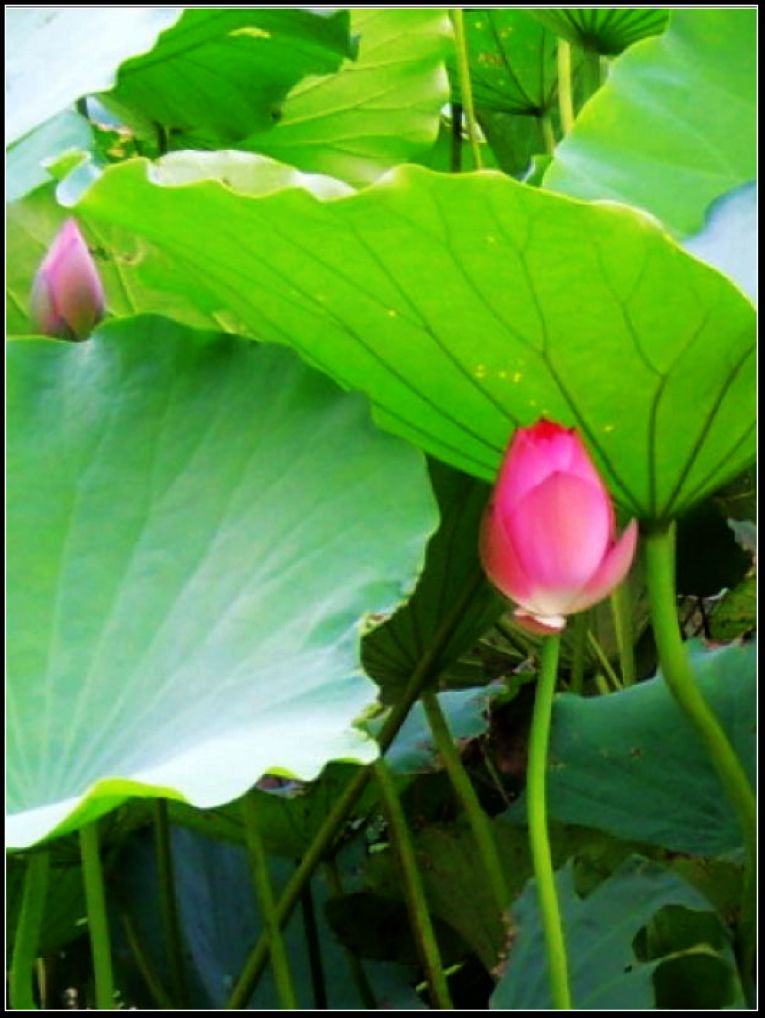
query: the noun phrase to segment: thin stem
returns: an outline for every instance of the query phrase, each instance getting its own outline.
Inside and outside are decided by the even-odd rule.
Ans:
[[[420,659],[401,698],[391,709],[378,736],[378,743],[383,754],[388,749],[423,689],[435,680],[441,669],[441,656],[461,618],[485,582],[482,570],[476,570],[459,598],[444,617],[428,648]],[[351,780],[314,837],[295,872],[285,887],[276,906],[276,913],[279,924],[283,927],[290,917],[305,884],[332,846],[348,815],[362,794],[371,774],[370,767],[362,767]],[[251,996],[268,958],[269,944],[267,936],[262,935],[251,951],[226,1003],[226,1009],[242,1009]]]
[[[437,1009],[453,1009],[448,986],[427,905],[414,850],[405,815],[387,764],[382,758],[373,765],[388,823],[389,835],[398,860],[411,923],[428,983],[433,1006]]]
[[[343,949],[350,970],[351,976],[359,994],[364,1009],[369,1010],[379,1009],[377,1002],[362,963],[358,956],[344,944]],[[335,859],[331,858],[324,863],[324,872],[333,898],[342,898],[344,894],[341,878]]]
[[[510,903],[511,894],[500,858],[491,824],[481,805],[472,783],[464,767],[436,693],[429,689],[423,694],[421,699],[435,743],[455,792],[465,811],[476,843],[477,850],[487,874],[497,910],[501,914]]]
[[[588,642],[594,651],[599,661],[602,668],[615,690],[623,688],[621,682],[610,663],[604,651],[599,642],[591,630],[588,630],[587,637]]]
[[[99,851],[99,840],[97,820],[86,825],[80,829],[80,844],[83,878],[95,982],[95,1003],[98,1010],[115,1010],[109,927],[106,906],[103,872]]]
[[[311,883],[307,882],[303,890],[300,902],[309,961],[314,1003],[314,1010],[326,1010],[328,1006],[326,985],[313,897]]]
[[[559,38],[557,52],[558,76],[558,95],[561,125],[564,136],[568,134],[573,127],[575,117],[574,113],[571,66],[572,62],[571,58],[572,54],[570,42]]]
[[[461,95],[466,117],[467,131],[473,157],[475,170],[479,170],[483,167],[478,137],[473,98],[463,12],[462,8],[452,8],[451,12],[455,33],[456,52]]]
[[[249,792],[242,800],[242,809],[246,844],[250,865],[251,876],[263,922],[264,929],[270,945],[271,963],[279,1001],[281,1009],[297,1010],[299,1006],[295,992],[290,971],[288,957],[275,907],[275,903],[268,866],[268,862],[260,831],[254,790]]]
[[[634,685],[636,678],[636,670],[634,650],[633,604],[628,578],[610,594],[610,603],[618,646],[622,684],[625,687]]]
[[[35,1010],[39,1008],[34,995],[35,962],[37,958],[40,933],[44,916],[47,893],[50,859],[48,851],[32,853],[27,861],[21,906],[16,930],[9,977],[9,993],[12,1010]]]
[[[188,1005],[188,996],[177,903],[167,801],[163,799],[154,799],[152,803],[154,826],[160,911],[173,999],[180,1007]]]
[[[457,173],[461,172],[462,165],[462,133],[463,107],[461,103],[451,102],[451,139],[450,162],[450,172]]]
[[[570,684],[571,691],[581,696],[584,686],[584,674],[586,659],[586,651],[589,626],[589,611],[584,611],[574,616],[573,624],[573,655]]]
[[[567,957],[554,873],[547,823],[546,794],[546,769],[553,700],[555,690],[560,643],[560,636],[545,637],[542,647],[541,666],[530,732],[527,783],[527,802],[530,845],[546,944],[551,994],[554,1009],[573,1010],[568,980]]]
[[[122,922],[126,940],[138,970],[142,977],[155,1003],[159,1009],[170,1010],[176,1010],[174,1003],[165,989],[148,956],[141,943],[134,919],[125,906],[119,908],[119,914]]]
[[[747,856],[740,934],[743,980],[751,984],[751,970],[755,955],[756,922],[755,917],[755,897],[757,830],[755,796],[747,775],[720,722],[697,686],[678,624],[675,582],[675,536],[674,523],[663,528],[650,531],[644,537],[645,558],[653,628],[662,674],[671,692],[702,741],[727,795],[738,816]]]
[[[551,118],[549,111],[545,111],[538,116],[538,118],[541,128],[546,154],[553,155],[556,145],[556,141]]]
[[[594,676],[594,683],[600,695],[607,695],[612,691],[609,686],[604,677],[599,671]]]

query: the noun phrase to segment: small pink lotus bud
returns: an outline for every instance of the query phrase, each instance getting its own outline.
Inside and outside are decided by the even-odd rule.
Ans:
[[[71,340],[85,339],[104,315],[104,292],[97,270],[84,239],[75,221],[69,218],[58,232],[35,276],[30,301],[31,315],[43,334]]]
[[[601,600],[624,579],[632,562],[637,542],[637,523],[633,519],[617,541],[613,508],[607,491],[576,431],[543,419],[532,427],[517,429],[508,448],[481,528],[480,553],[485,572],[498,589],[517,604],[515,619],[534,633],[554,633],[564,629],[567,615],[582,611]]]

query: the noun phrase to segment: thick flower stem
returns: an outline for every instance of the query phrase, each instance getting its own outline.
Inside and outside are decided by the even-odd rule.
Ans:
[[[572,55],[571,44],[563,39],[559,39],[557,52],[558,74],[558,93],[561,127],[564,136],[570,132],[574,124],[575,117],[574,112],[572,82]]]
[[[423,689],[436,679],[441,667],[441,656],[456,626],[485,582],[483,572],[476,570],[458,599],[444,617],[427,649],[413,671],[406,689],[389,713],[378,736],[381,754],[388,749]],[[285,925],[299,899],[306,882],[330,850],[348,815],[364,791],[371,774],[371,767],[360,767],[330,811],[321,827],[314,837],[295,872],[285,887],[276,906],[276,915],[281,928]],[[250,953],[225,1005],[226,1009],[244,1009],[267,962],[269,954],[269,943],[267,935],[262,935]]]
[[[527,803],[530,846],[546,945],[551,995],[554,1009],[569,1010],[573,1008],[569,986],[567,957],[554,873],[547,823],[546,794],[546,775],[548,746],[561,636],[547,636],[543,641],[541,663],[530,733],[527,781]]]
[[[26,865],[21,906],[16,930],[9,976],[9,988],[10,1002],[13,1010],[38,1010],[33,991],[35,963],[47,896],[49,868],[49,852],[42,851],[31,854]]]
[[[698,688],[678,624],[675,582],[675,535],[674,524],[650,531],[643,537],[652,622],[662,675],[674,697],[701,739],[729,800],[736,812],[741,826],[747,859],[741,925],[741,953],[744,982],[749,982],[751,965],[754,959],[755,919],[756,837],[756,804],[754,792],[742,765],[718,719]]]
[[[298,1010],[298,1004],[291,976],[288,957],[276,911],[267,858],[260,831],[254,792],[250,791],[242,800],[242,812],[244,824],[246,846],[249,859],[251,877],[263,922],[263,926],[269,941],[271,963],[280,1009]]]
[[[636,672],[634,650],[634,631],[632,613],[633,607],[629,580],[625,579],[610,595],[610,601],[619,653],[622,684],[625,687],[633,685],[636,679]]]
[[[379,759],[374,766],[375,776],[377,780],[388,825],[390,839],[397,857],[412,928],[425,972],[434,1008],[439,1009],[453,1009],[452,1003],[424,893],[413,846],[406,820],[392,776],[384,759]]]
[[[541,129],[545,152],[551,156],[554,154],[556,143],[555,135],[549,111],[544,111],[538,118]]]
[[[86,825],[80,829],[80,843],[83,879],[95,982],[95,1004],[97,1010],[111,1010],[115,1008],[109,927],[106,906],[103,872],[99,848],[99,840],[97,820]]]
[[[475,170],[479,170],[483,168],[477,129],[470,74],[469,60],[462,8],[452,8],[451,13],[455,34],[455,42],[461,97],[466,119],[467,131],[473,157]]]
[[[502,913],[509,905],[511,896],[490,821],[482,808],[474,787],[465,769],[435,692],[429,690],[422,695],[422,702],[435,743],[455,792],[467,816],[476,844],[477,849],[488,878],[498,913]]]

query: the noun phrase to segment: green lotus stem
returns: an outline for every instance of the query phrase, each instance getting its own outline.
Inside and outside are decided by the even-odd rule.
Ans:
[[[461,172],[462,165],[462,129],[463,107],[461,103],[451,102],[451,128],[450,172],[455,173]]]
[[[297,1010],[299,1008],[290,970],[288,957],[276,911],[267,858],[260,831],[254,791],[250,791],[242,800],[242,810],[246,845],[249,858],[251,875],[263,922],[264,929],[269,942],[271,963],[279,1001],[281,1009]]]
[[[481,805],[473,785],[464,767],[436,693],[430,690],[424,693],[421,699],[435,743],[455,792],[466,813],[495,901],[499,915],[510,905],[511,893],[500,858],[494,834],[489,820]]]
[[[365,1010],[377,1010],[379,1006],[371,987],[362,963],[358,956],[347,946],[341,945],[346,958],[353,981],[356,987]],[[333,898],[342,898],[344,894],[341,877],[335,859],[331,858],[324,863],[324,871],[331,894]]]
[[[460,90],[466,118],[467,131],[474,162],[474,169],[479,170],[483,168],[478,137],[469,64],[469,60],[465,30],[463,12],[462,8],[452,8],[451,14],[455,32],[455,40]]]
[[[177,905],[167,800],[155,798],[152,802],[160,909],[164,940],[166,947],[173,998],[179,1006],[186,1006],[188,1002],[188,994]]]
[[[378,736],[378,743],[383,754],[388,749],[423,689],[436,679],[441,669],[441,656],[461,618],[485,582],[483,572],[478,568],[457,600],[441,622],[429,646],[414,669],[402,697],[391,709]],[[287,883],[276,906],[277,920],[282,928],[290,917],[305,884],[331,848],[347,817],[362,794],[371,775],[371,767],[362,767],[348,784],[314,837],[295,872]],[[251,951],[226,1003],[225,1009],[243,1009],[251,996],[268,959],[269,941],[264,933]]]
[[[755,940],[756,932],[755,905],[757,830],[756,803],[753,789],[741,763],[717,717],[698,688],[678,623],[675,581],[675,528],[674,523],[648,531],[644,536],[644,550],[653,629],[663,678],[675,699],[698,734],[719,777],[725,792],[739,819],[747,858],[740,930],[743,981],[751,983],[751,970],[755,955]]]
[[[588,640],[589,624],[589,611],[584,611],[575,615],[572,623],[573,631],[573,654],[570,687],[572,692],[581,695],[584,687],[584,674],[586,659],[586,649]]]
[[[549,155],[553,155],[556,145],[556,141],[551,118],[549,111],[544,111],[538,118],[541,128],[545,151]]]
[[[634,685],[636,678],[636,670],[634,650],[633,604],[628,578],[609,595],[619,654],[622,685],[626,687]]]
[[[302,916],[308,954],[314,1003],[314,1010],[324,1010],[328,1008],[327,992],[313,897],[311,883],[307,882],[303,889],[300,900]]]
[[[9,994],[12,1010],[38,1010],[34,992],[35,966],[46,904],[50,861],[48,850],[33,853],[28,859],[25,872],[21,906],[17,923],[9,976]]]
[[[388,824],[389,836],[398,860],[411,923],[426,976],[433,1005],[437,1009],[454,1009],[428,909],[406,818],[387,763],[381,758],[373,766]]]
[[[557,50],[558,78],[558,95],[561,125],[564,136],[568,134],[573,127],[575,118],[573,101],[572,78],[572,54],[570,42],[559,38]]]
[[[109,927],[106,906],[103,872],[99,849],[99,840],[97,820],[82,827],[79,834],[84,887],[95,982],[95,1002],[97,1010],[111,1010],[115,1008]]]
[[[546,637],[542,643],[541,664],[529,739],[527,786],[527,807],[530,845],[546,947],[551,994],[554,1009],[573,1010],[568,978],[568,963],[552,859],[547,822],[546,793],[546,775],[548,747],[560,645],[560,635]]]
[[[594,677],[594,683],[600,695],[607,695],[612,691],[606,681],[604,676],[599,672],[597,672]]]
[[[615,690],[621,689],[622,685],[621,681],[611,665],[608,658],[599,642],[591,630],[588,630],[587,637],[588,642],[598,658],[600,664],[612,685]]]
[[[126,940],[138,970],[142,977],[158,1009],[169,1010],[176,1010],[175,1004],[165,989],[148,956],[141,943],[135,922],[126,907],[120,907],[119,914],[122,922]]]

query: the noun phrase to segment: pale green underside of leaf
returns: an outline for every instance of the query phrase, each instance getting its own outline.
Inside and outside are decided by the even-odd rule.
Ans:
[[[370,759],[376,748],[351,722],[375,700],[375,686],[359,672],[359,624],[366,612],[390,611],[412,586],[436,515],[421,455],[370,426],[363,399],[344,394],[285,351],[225,336],[193,332],[161,318],[138,318],[105,325],[88,341],[77,345],[41,339],[18,339],[9,346],[9,543],[8,842],[18,847],[93,818],[134,794],[175,796],[204,807],[239,796],[268,768],[311,779],[331,758]]]
[[[552,190],[588,199],[605,198],[627,202],[650,211],[678,235],[685,236],[700,230],[708,207],[715,199],[756,177],[756,12],[754,8],[674,10],[664,35],[643,41],[612,63],[607,82],[581,112],[570,134],[559,145],[543,183]]]
[[[166,256],[162,267],[142,266],[155,285],[226,313],[239,330],[261,339],[290,345],[345,386],[367,392],[379,423],[463,470],[492,480],[512,429],[546,416],[580,429],[623,508],[647,520],[674,516],[743,468],[754,456],[754,311],[730,281],[682,251],[654,222],[624,206],[578,202],[528,187],[493,172],[447,176],[415,167],[400,167],[379,184],[350,197],[322,202],[297,189],[251,198],[211,182],[175,187],[152,184],[147,163],[137,160],[108,170],[77,206],[87,221],[117,225],[147,240]]]

